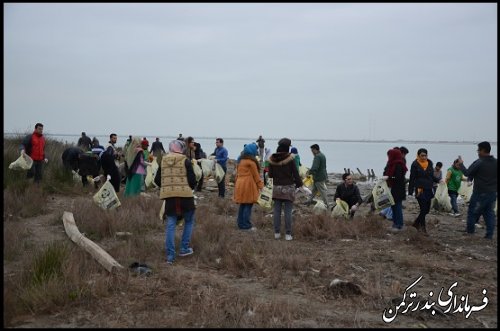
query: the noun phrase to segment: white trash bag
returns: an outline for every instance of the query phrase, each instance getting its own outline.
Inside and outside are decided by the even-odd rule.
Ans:
[[[192,160],[193,169],[197,183],[202,177],[203,173],[202,169],[198,164],[196,160]]]
[[[272,194],[273,190],[272,186],[264,186],[264,187],[259,195],[257,202],[263,209],[267,210],[271,210],[273,206]]]
[[[146,171],[145,184],[146,188],[157,187],[156,183],[154,181],[159,166],[157,162],[156,157],[154,157],[152,163],[146,167]]]
[[[375,209],[379,210],[394,205],[395,203],[389,187],[388,186],[385,180],[380,179],[375,185],[372,190],[373,198]]]
[[[102,208],[106,210],[108,209],[110,210],[115,208],[121,205],[121,204],[115,191],[112,185],[108,179],[103,185],[97,193],[93,197],[94,202]]]
[[[30,170],[33,164],[33,161],[30,156],[25,153],[23,153],[20,157],[9,165],[9,169],[14,170]]]
[[[451,199],[448,194],[448,190],[447,185],[446,183],[439,183],[439,184],[436,190],[434,197],[431,202],[431,206],[435,209],[439,211],[450,212],[452,211],[451,200]]]
[[[212,171],[214,164],[215,161],[214,160],[206,159],[200,159],[199,162],[201,165],[204,177],[208,177],[212,175]]]
[[[217,163],[215,163],[215,167],[214,176],[217,183],[220,183],[223,179],[225,175],[225,173],[221,165]]]

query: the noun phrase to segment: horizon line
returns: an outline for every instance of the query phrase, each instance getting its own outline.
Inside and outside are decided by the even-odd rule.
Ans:
[[[334,142],[361,142],[374,143],[378,142],[387,143],[391,142],[398,143],[466,143],[475,144],[481,141],[463,140],[462,141],[456,140],[422,140],[400,139],[343,139],[321,138],[316,139],[306,138],[295,138],[291,140],[304,141],[311,141]],[[47,136],[79,136],[82,134],[73,134],[51,133],[46,133]],[[245,137],[225,137],[222,139],[237,140],[254,140],[253,138]],[[199,136],[198,139],[214,139],[221,136]],[[163,138],[178,138],[175,136],[150,135],[148,136]],[[4,135],[13,135],[20,134],[22,133],[8,132],[4,132]],[[269,137],[268,140],[278,140],[282,138]],[[109,136],[109,134],[94,134],[100,136]],[[492,144],[497,144],[497,141],[488,141]],[[136,136],[146,137],[149,135],[137,135]],[[129,136],[125,135],[117,134],[119,136]]]

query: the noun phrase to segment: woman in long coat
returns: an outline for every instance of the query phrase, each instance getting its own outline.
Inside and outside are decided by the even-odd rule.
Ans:
[[[257,202],[260,192],[264,185],[260,177],[260,167],[256,158],[257,152],[257,147],[256,143],[246,144],[245,146],[239,162],[237,166],[237,172],[235,180],[234,194],[233,198],[234,202],[240,204],[238,214],[237,221],[239,229],[244,230],[255,230],[250,220],[253,204]]]

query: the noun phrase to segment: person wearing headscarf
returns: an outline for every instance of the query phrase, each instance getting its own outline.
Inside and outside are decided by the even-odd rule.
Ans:
[[[401,230],[404,224],[403,219],[402,202],[406,195],[405,188],[405,175],[408,170],[403,159],[403,155],[400,150],[394,148],[387,151],[388,159],[385,169],[383,179],[385,179],[393,197],[395,204],[391,206],[393,223],[392,230],[394,232]]]
[[[278,240],[281,236],[281,212],[284,211],[285,225],[285,240],[292,240],[292,212],[296,189],[301,187],[303,184],[299,174],[293,156],[289,152],[289,145],[286,140],[281,139],[275,154],[270,155],[269,162],[269,177],[273,179],[273,192],[272,197],[274,202],[273,213],[274,237]]]
[[[291,147],[290,152],[294,158],[294,159],[297,169],[299,169],[301,165],[300,156],[298,153],[298,149],[295,147]]]
[[[431,201],[434,196],[433,189],[433,182],[440,182],[434,175],[434,171],[433,162],[428,158],[428,151],[424,148],[420,148],[417,152],[417,158],[412,162],[410,170],[410,177],[408,190],[408,194],[411,195],[415,194],[415,196],[418,202],[420,209],[419,215],[412,225],[420,232],[427,233],[425,219],[426,215],[430,212]]]
[[[144,177],[146,174],[146,167],[148,163],[144,158],[144,151],[141,145],[141,141],[139,137],[133,137],[131,142],[127,150],[125,155],[126,169],[127,178],[126,179],[126,185],[124,195],[126,197],[139,195],[141,192],[143,187]]]
[[[179,256],[187,256],[193,254],[194,252],[190,245],[192,233],[195,222],[195,207],[193,191],[196,185],[196,179],[191,161],[185,156],[186,145],[184,141],[176,139],[171,141],[169,145],[169,152],[163,156],[161,165],[157,171],[154,181],[160,188],[160,199],[164,199],[165,209],[163,219],[166,220],[166,238],[165,243],[167,259],[167,264],[172,264],[176,258],[175,241],[175,233],[178,220],[184,219],[184,225],[179,253]]]
[[[258,150],[257,144],[253,143],[249,143],[244,146],[244,150],[240,156],[240,160],[237,165],[237,169],[235,179],[234,194],[233,198],[234,202],[240,204],[238,213],[237,222],[238,228],[242,230],[257,230],[253,226],[250,219],[253,205],[258,199],[260,190],[263,188],[264,184],[260,177],[260,166],[256,158]]]

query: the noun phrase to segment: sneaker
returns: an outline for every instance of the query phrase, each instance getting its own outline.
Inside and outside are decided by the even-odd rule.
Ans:
[[[168,265],[172,265],[175,259],[174,256],[167,256],[167,263]]]
[[[391,227],[389,230],[389,232],[394,233],[398,233],[402,231],[401,229],[395,227]]]
[[[281,235],[280,233],[275,233],[274,236],[275,239],[280,239]]]
[[[192,248],[187,248],[189,249],[183,250],[181,249],[179,253],[179,256],[184,257],[182,256],[187,256],[193,254],[194,252]]]
[[[447,214],[451,216],[454,217],[456,216],[454,212],[451,212]]]
[[[455,212],[454,217],[458,217],[462,215],[460,213],[456,213]]]
[[[293,237],[291,235],[287,234],[285,236],[285,240],[289,241],[293,239]]]
[[[478,222],[477,224],[476,222],[475,227],[481,229],[485,227],[481,224],[479,223]]]

